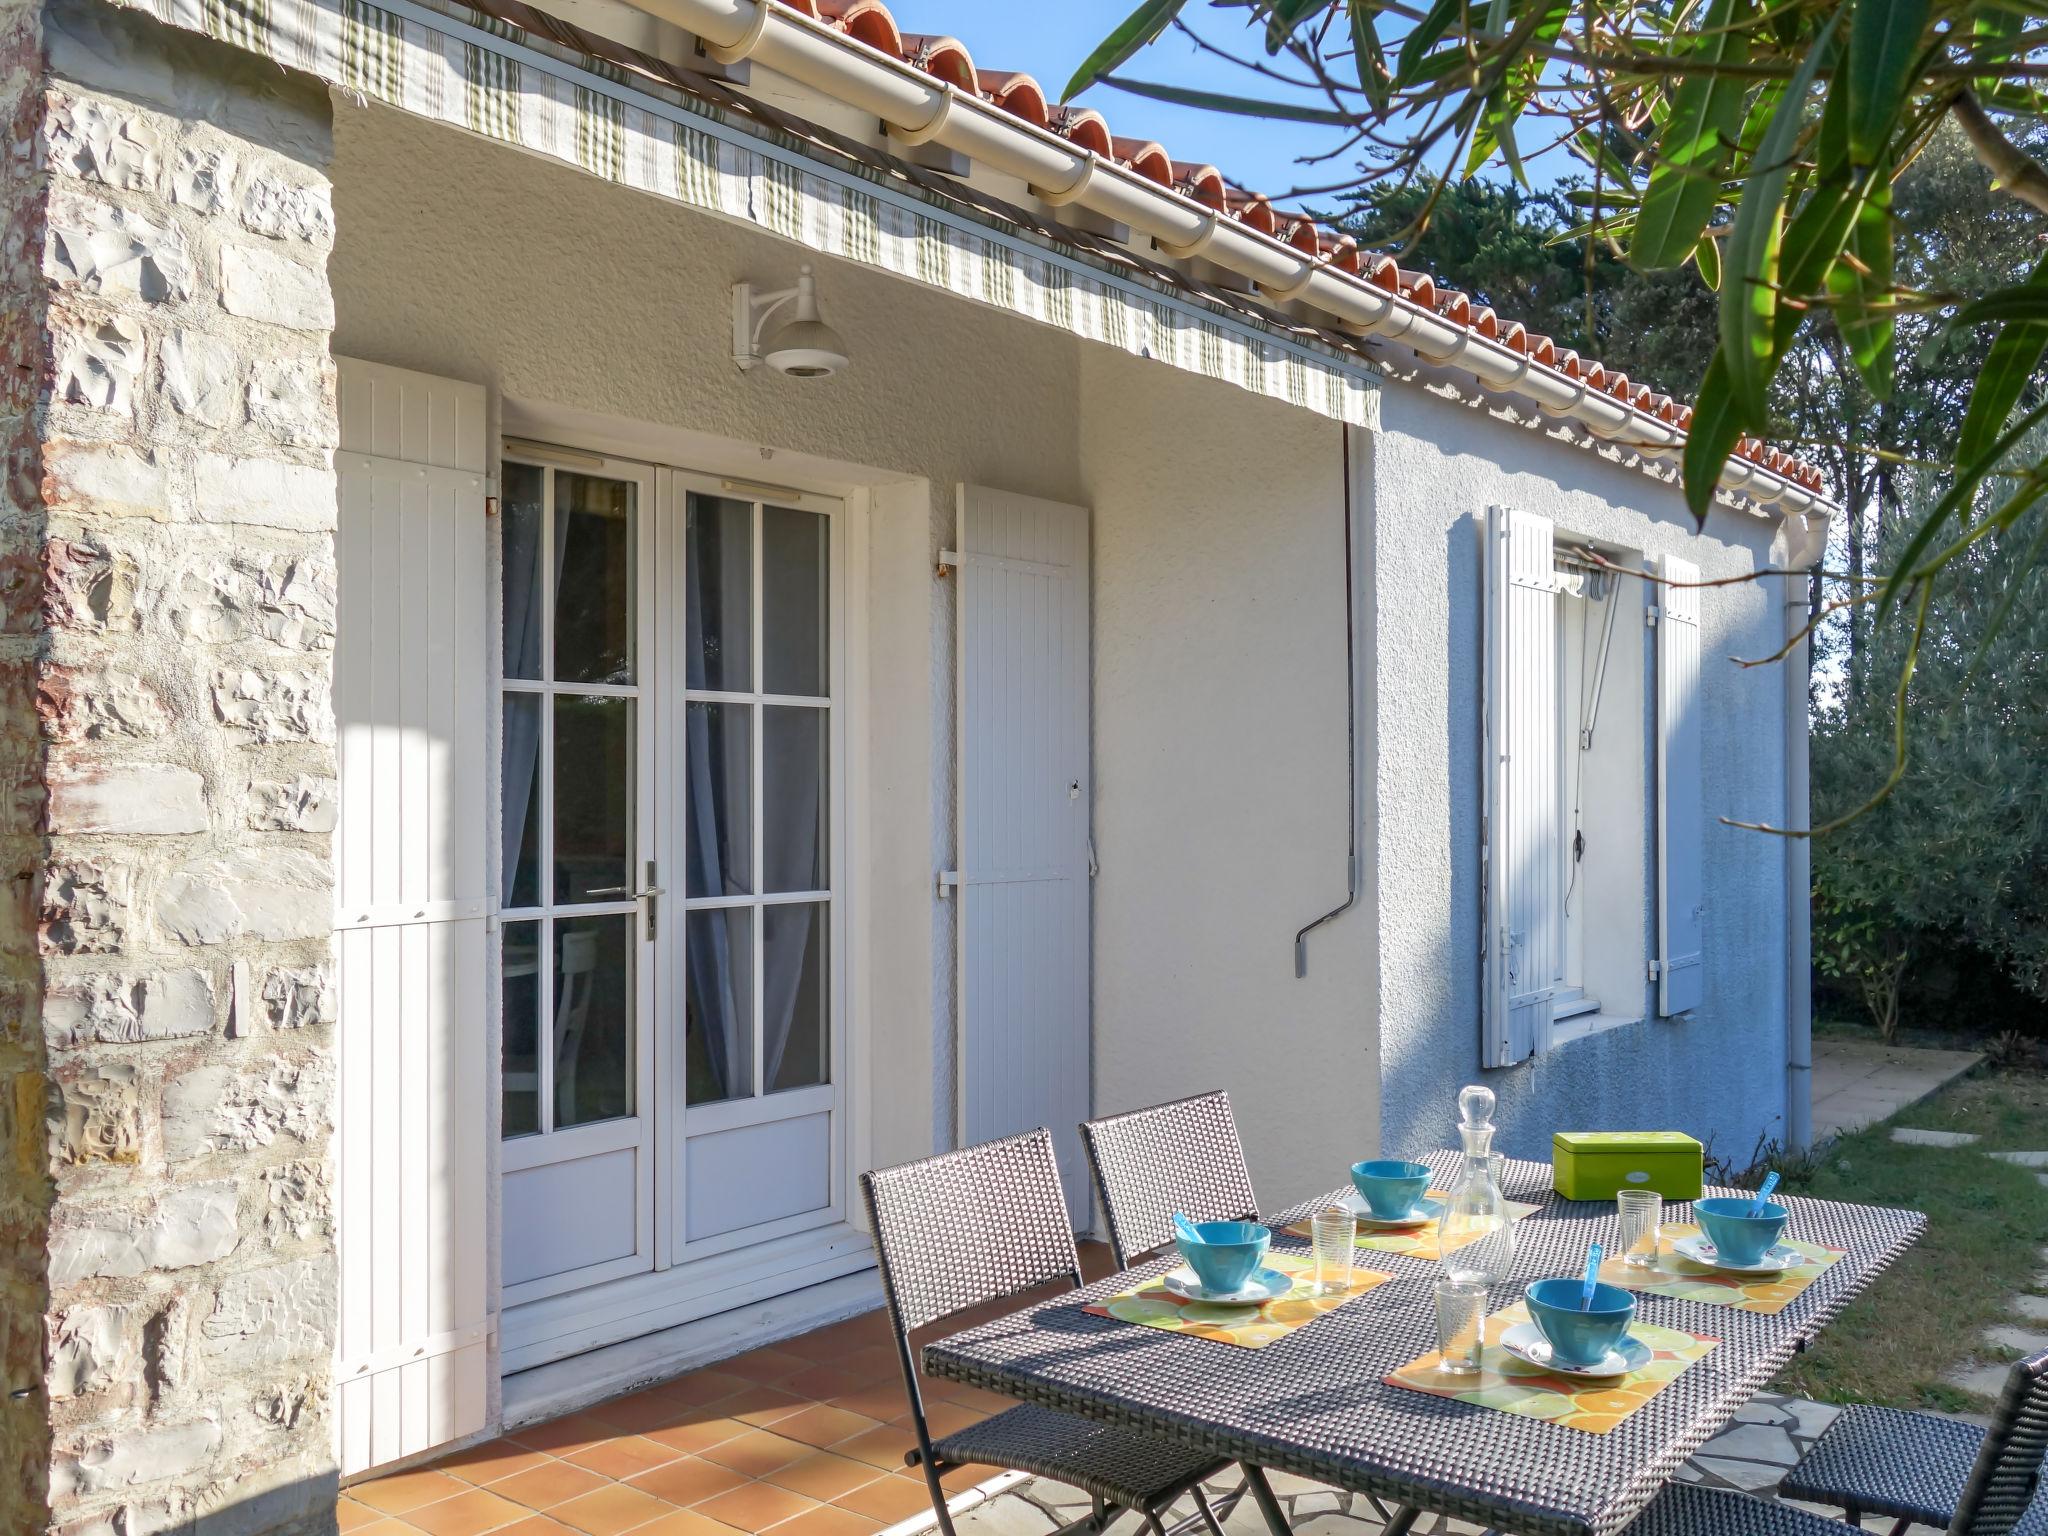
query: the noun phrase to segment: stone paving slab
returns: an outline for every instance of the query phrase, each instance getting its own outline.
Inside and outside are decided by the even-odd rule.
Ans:
[[[1907,1127],[1893,1127],[1889,1139],[1895,1143],[1943,1148],[1960,1148],[1976,1144],[1981,1138],[1975,1133],[1953,1132]]]
[[[1919,1049],[1852,1040],[1820,1039],[1813,1044],[1812,1101],[1813,1127],[1817,1138],[1857,1131],[1925,1098],[1983,1061],[1981,1052]]]
[[[1993,1151],[1989,1155],[2002,1161],[2019,1166],[2035,1170],[2048,1169],[2048,1151]]]

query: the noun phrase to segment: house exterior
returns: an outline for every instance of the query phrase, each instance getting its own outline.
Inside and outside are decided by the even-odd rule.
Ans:
[[[1077,1227],[1093,1220],[1070,1129],[1081,1117],[1227,1086],[1262,1195],[1276,1205],[1339,1183],[1350,1160],[1442,1146],[1462,1082],[1495,1088],[1507,1150],[1542,1157],[1557,1127],[1677,1126],[1729,1157],[1803,1133],[1803,847],[1722,824],[1804,820],[1804,670],[1725,665],[1787,644],[1811,563],[1830,511],[1811,470],[1750,443],[1700,531],[1675,484],[1685,409],[1079,113],[1056,114],[1028,79],[977,71],[952,39],[904,39],[875,0],[805,12],[744,0],[291,4],[0,0],[6,71],[4,714],[12,884],[1,1052],[6,1365],[0,1529],[119,1534],[329,1531],[337,1484],[876,1302],[849,1180],[861,1169],[1044,1123],[1060,1136]],[[799,358],[745,298],[795,288],[805,263],[828,335]]]

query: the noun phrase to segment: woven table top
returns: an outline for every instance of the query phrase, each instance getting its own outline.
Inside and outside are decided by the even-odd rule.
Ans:
[[[1850,1300],[1918,1238],[1926,1221],[1918,1212],[1791,1197],[1788,1233],[1845,1250],[1846,1255],[1774,1317],[1666,1297],[1639,1296],[1639,1318],[1721,1340],[1717,1348],[1612,1430],[1598,1436],[1531,1418],[1387,1386],[1384,1375],[1437,1345],[1432,1289],[1438,1265],[1391,1253],[1366,1256],[1395,1279],[1261,1350],[1245,1350],[1086,1313],[1081,1308],[1178,1263],[1172,1255],[925,1347],[927,1371],[1013,1397],[1170,1437],[1210,1452],[1528,1536],[1608,1536],[1628,1523],[1680,1466]],[[1549,1164],[1510,1161],[1504,1179],[1507,1196],[1543,1205],[1517,1224],[1514,1273],[1491,1297],[1489,1312],[1518,1298],[1527,1280],[1580,1272],[1589,1241],[1614,1242],[1614,1205],[1563,1201],[1552,1194]],[[1459,1154],[1429,1156],[1440,1188],[1463,1164]],[[1325,1197],[1267,1217],[1276,1229],[1327,1202]],[[1667,1201],[1666,1221],[1689,1220],[1689,1204]],[[1275,1230],[1276,1247],[1308,1246]]]

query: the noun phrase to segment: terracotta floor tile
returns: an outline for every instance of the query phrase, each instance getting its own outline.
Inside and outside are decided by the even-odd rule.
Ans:
[[[774,1348],[818,1362],[829,1362],[839,1356],[877,1341],[871,1333],[853,1326],[859,1319],[849,1319],[779,1342]]]
[[[639,1435],[622,1435],[565,1458],[570,1462],[614,1479],[622,1480],[677,1459],[683,1452],[673,1447]]]
[[[873,1380],[887,1379],[901,1383],[901,1369],[900,1358],[893,1344],[885,1340],[855,1350],[831,1362],[840,1369]],[[933,1337],[941,1337],[944,1333],[935,1333]]]
[[[383,1518],[379,1512],[344,1495],[337,1501],[337,1517],[338,1529],[344,1536]]]
[[[590,1536],[615,1536],[647,1523],[672,1508],[666,1502],[635,1488],[622,1484],[612,1484],[551,1509],[549,1514],[558,1521]]]
[[[969,1408],[961,1404],[941,1400],[926,1403],[925,1415],[929,1433],[935,1440],[957,1432],[990,1416],[979,1409]],[[896,1421],[908,1428],[909,1423],[907,1415],[904,1419]]]
[[[728,1396],[750,1384],[746,1379],[726,1373],[721,1369],[705,1369],[667,1380],[647,1390],[651,1393],[666,1396],[685,1403],[706,1404]]]
[[[803,1356],[768,1346],[719,1362],[717,1368],[721,1372],[757,1382],[776,1383],[814,1363]]]
[[[963,1492],[998,1474],[999,1469],[983,1464],[970,1464],[956,1467],[940,1476],[941,1488],[949,1494]]]
[[[819,1506],[817,1502],[771,1484],[754,1482],[728,1492],[697,1507],[699,1514],[746,1532],[757,1532]]]
[[[604,1486],[608,1480],[598,1474],[565,1462],[551,1461],[545,1464],[494,1483],[490,1491],[537,1510],[548,1510],[561,1503]]]
[[[809,1400],[775,1386],[752,1384],[730,1397],[718,1401],[712,1406],[722,1415],[742,1420],[757,1427],[767,1426],[809,1405]]]
[[[468,1483],[484,1485],[543,1464],[549,1459],[545,1453],[529,1449],[509,1440],[497,1439],[458,1453],[436,1464],[439,1469]]]
[[[882,1475],[881,1469],[861,1461],[820,1450],[791,1463],[768,1475],[765,1480],[776,1485],[821,1501],[830,1501]]]
[[[815,1446],[829,1446],[876,1427],[878,1422],[870,1417],[820,1402],[775,1422],[774,1433]]]
[[[629,1536],[738,1536],[734,1529],[699,1514],[693,1510],[673,1510],[632,1531]]]
[[[711,1447],[752,1430],[752,1426],[738,1420],[710,1415],[710,1410],[692,1409],[684,1412],[695,1416],[670,1428],[647,1431],[647,1437],[686,1454],[698,1454]]]
[[[749,1478],[759,1478],[788,1465],[811,1453],[813,1447],[768,1431],[755,1430],[713,1447],[702,1453],[702,1459],[728,1467]]]
[[[730,1468],[695,1457],[684,1457],[666,1465],[630,1479],[631,1485],[678,1506],[692,1505],[742,1486],[748,1480]]]
[[[433,1468],[423,1468],[395,1474],[350,1487],[348,1496],[383,1514],[402,1516],[412,1510],[466,1491],[471,1486]]]
[[[580,1412],[508,1432],[506,1437],[525,1447],[558,1456],[564,1456],[597,1444],[616,1435],[616,1428],[586,1412]]]
[[[358,1536],[419,1536],[418,1528],[395,1517],[381,1517],[372,1524],[358,1528]]]
[[[873,1430],[864,1432],[834,1446],[835,1453],[856,1458],[890,1471],[902,1471],[905,1465],[904,1454],[917,1445],[914,1433],[898,1425],[884,1424]]]
[[[587,1411],[594,1417],[629,1433],[642,1434],[653,1428],[667,1427],[683,1421],[698,1410],[664,1391],[649,1389],[594,1406]]]
[[[900,1375],[890,1380],[873,1382],[863,1388],[833,1397],[831,1405],[880,1421],[897,1418],[908,1411],[907,1392]]]
[[[784,1389],[809,1398],[822,1401],[850,1392],[858,1391],[871,1383],[868,1377],[844,1370],[832,1364],[813,1364],[776,1384]]]
[[[566,1526],[546,1515],[530,1515],[517,1524],[506,1528],[493,1536],[577,1536],[570,1527]]]
[[[772,1528],[773,1536],[865,1536],[880,1529],[881,1522],[868,1518],[848,1509],[828,1505],[798,1515]]]
[[[483,1533],[496,1531],[527,1517],[532,1511],[482,1488],[472,1487],[453,1497],[410,1512],[406,1519],[429,1536],[479,1536]]]
[[[921,1477],[886,1475],[836,1498],[831,1502],[886,1524],[891,1524],[915,1514],[930,1512],[932,1507],[927,1488]]]

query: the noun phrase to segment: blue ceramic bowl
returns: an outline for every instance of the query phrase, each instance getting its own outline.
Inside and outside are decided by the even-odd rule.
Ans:
[[[1778,1239],[1787,1223],[1788,1211],[1776,1202],[1764,1201],[1762,1215],[1753,1217],[1748,1214],[1755,1197],[1710,1197],[1694,1201],[1692,1209],[1698,1225],[1726,1262],[1737,1267],[1755,1267]]]
[[[1629,1290],[1603,1283],[1597,1284],[1590,1308],[1581,1312],[1579,1304],[1583,1289],[1583,1278],[1553,1278],[1532,1282],[1526,1288],[1525,1301],[1532,1320],[1550,1345],[1556,1362],[1572,1366],[1595,1366],[1623,1340],[1635,1311],[1635,1297]]]
[[[1430,1170],[1422,1163],[1400,1160],[1370,1160],[1355,1164],[1351,1170],[1352,1183],[1374,1217],[1383,1220],[1399,1220],[1410,1215],[1426,1194],[1430,1181]]]
[[[1243,1287],[1259,1269],[1272,1237],[1268,1228],[1252,1222],[1212,1222],[1195,1224],[1202,1241],[1194,1243],[1181,1236],[1177,1246],[1205,1290],[1217,1293],[1235,1292]]]

